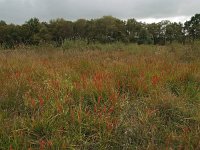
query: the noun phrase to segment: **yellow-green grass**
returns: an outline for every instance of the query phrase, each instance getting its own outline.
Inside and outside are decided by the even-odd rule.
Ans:
[[[178,45],[166,46],[142,46],[132,45],[123,47],[119,50],[89,50],[87,49],[79,51],[71,50],[64,51],[57,49],[44,48],[35,50],[24,50],[4,51],[0,52],[0,149],[4,150],[11,149],[18,150],[27,149],[31,150],[40,149],[115,149],[200,149],[200,69],[199,50],[198,45],[194,46],[189,45],[185,46]]]

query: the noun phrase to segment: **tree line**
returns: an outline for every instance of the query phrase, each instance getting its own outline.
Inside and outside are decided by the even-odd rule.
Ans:
[[[62,19],[58,19],[52,20],[48,22],[41,22],[36,18],[32,18],[21,25],[8,24],[4,21],[0,21],[0,46],[6,48],[13,48],[17,46],[22,44],[27,45],[38,45],[44,43],[52,43],[58,46],[62,45],[64,40],[82,40],[87,41],[88,44],[97,42],[104,43],[108,43],[120,41],[126,43],[151,44],[157,44],[164,45],[167,43],[177,42],[185,44],[187,42],[193,42],[196,40],[200,39],[200,14],[195,14],[197,15],[192,16],[190,20],[183,23],[179,23],[167,21],[162,21],[158,23],[154,23],[146,24],[148,23],[139,22],[134,19],[129,19],[125,21],[115,18],[111,16],[105,16],[101,18],[88,20],[84,19],[80,19],[73,22]]]

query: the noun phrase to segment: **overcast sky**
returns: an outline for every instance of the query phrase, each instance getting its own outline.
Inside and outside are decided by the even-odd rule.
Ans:
[[[200,13],[200,0],[0,0],[0,20],[4,20],[9,23],[15,23],[20,24],[33,17],[36,17],[43,21],[48,21],[51,19],[60,18],[64,18],[70,20],[75,20],[81,18],[86,18],[88,19],[101,17],[107,15],[111,15],[118,18],[123,19],[132,18],[136,18],[137,20],[149,22],[155,21],[159,21],[163,19],[169,19],[173,21],[179,21],[183,22],[190,17],[196,13]]]

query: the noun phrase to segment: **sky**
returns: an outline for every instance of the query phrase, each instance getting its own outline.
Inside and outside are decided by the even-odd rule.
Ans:
[[[73,21],[82,18],[89,19],[94,18],[98,18],[104,16],[110,15],[117,18],[125,20],[130,18],[134,18],[140,21],[149,23],[154,22],[158,22],[162,20],[169,20],[175,22],[183,22],[187,20],[196,13],[200,13],[200,0],[0,0],[0,20],[4,20],[8,23],[22,24],[29,19],[35,17],[39,18],[42,21],[48,21],[52,19],[58,18],[62,18]]]

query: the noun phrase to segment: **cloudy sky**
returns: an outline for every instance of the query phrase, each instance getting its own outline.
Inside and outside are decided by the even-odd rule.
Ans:
[[[101,17],[107,15],[111,15],[118,18],[123,19],[132,18],[136,18],[137,20],[149,22],[155,21],[159,21],[163,19],[169,19],[173,21],[179,21],[183,22],[189,18],[196,13],[200,13],[200,0],[0,0],[0,20],[4,20],[9,23],[15,23],[19,24],[23,23],[27,20],[32,17],[36,17],[43,21],[47,21],[51,19],[58,18],[64,18],[70,20],[75,20],[81,18],[86,18],[88,19]]]

